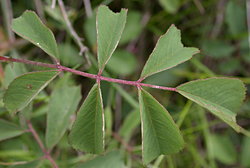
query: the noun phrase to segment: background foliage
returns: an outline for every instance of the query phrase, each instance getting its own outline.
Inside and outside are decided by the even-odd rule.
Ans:
[[[106,73],[115,78],[122,78],[130,80],[137,80],[148,56],[152,51],[159,36],[165,33],[171,24],[175,24],[182,32],[182,42],[187,46],[194,46],[201,49],[201,53],[191,60],[172,69],[157,74],[146,79],[147,83],[174,87],[180,84],[191,80],[217,76],[234,76],[241,79],[247,86],[247,97],[238,113],[238,124],[246,128],[250,128],[250,101],[249,97],[250,83],[250,61],[245,0],[162,0],[156,1],[144,0],[115,0],[92,0],[91,4],[93,11],[92,15],[87,15],[82,0],[65,1],[66,9],[72,24],[79,36],[84,38],[83,42],[89,48],[91,55],[97,55],[95,24],[95,14],[97,7],[101,4],[106,4],[114,11],[118,11],[122,8],[128,8],[127,23],[119,45],[107,65]],[[180,153],[166,157],[160,156],[148,167],[250,167],[250,139],[237,133],[227,125],[208,113],[204,109],[181,96],[176,93],[147,89],[171,114],[182,132],[186,144],[184,150]],[[67,137],[64,135],[53,151],[53,156],[58,163],[59,167],[144,167],[141,160],[141,143],[140,122],[136,89],[128,86],[121,86],[122,88],[102,82],[102,92],[104,104],[106,121],[106,153],[102,156],[98,156],[77,152],[69,146]],[[31,162],[23,167],[49,167],[49,162],[45,160],[40,160],[42,153],[38,146],[29,133],[25,133],[23,115],[30,118],[36,130],[50,148],[57,143],[53,137],[62,136],[62,134],[49,136],[53,139],[45,139],[45,134],[52,134],[46,131],[46,118],[53,118],[59,114],[46,115],[48,111],[61,111],[67,108],[77,108],[73,101],[70,107],[63,107],[63,102],[57,102],[57,97],[64,97],[64,101],[71,101],[66,95],[72,95],[76,101],[83,102],[93,84],[93,80],[67,74],[63,77],[58,78],[36,97],[32,105],[25,108],[25,112],[15,117],[10,115],[0,102],[0,160],[0,167],[22,167],[20,166],[6,166],[2,164],[23,161]],[[27,9],[36,11],[46,24],[53,32],[59,45],[59,53],[47,53],[53,56],[60,56],[62,64],[73,68],[77,68],[90,73],[97,73],[97,65],[88,66],[84,56],[79,56],[79,47],[72,37],[62,16],[58,5],[52,10],[50,0],[41,1],[37,0],[31,1],[20,0],[11,2],[14,17],[18,17]],[[37,47],[18,37],[14,37],[6,21],[11,11],[6,5],[7,0],[1,0],[0,33],[0,54],[45,62],[52,61],[49,57]],[[29,66],[15,63],[0,65],[1,99],[9,83],[17,76],[32,70],[45,70],[45,68]],[[60,104],[60,109],[54,109],[53,104]],[[63,122],[63,116],[57,119]],[[81,85],[81,95],[78,93]]]

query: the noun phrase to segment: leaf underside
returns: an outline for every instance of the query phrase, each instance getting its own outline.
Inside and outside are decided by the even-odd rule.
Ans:
[[[228,124],[238,132],[241,132],[243,128],[236,124],[236,113],[245,97],[245,93],[246,89],[244,86],[243,82],[237,79],[229,78],[207,78],[209,79],[198,80],[189,82],[181,85],[177,87],[177,91],[184,96],[189,99],[193,101],[212,112],[215,115],[221,119]]]
[[[29,41],[35,45],[39,47],[52,57],[60,59],[59,58],[58,50],[55,38],[53,34],[50,29],[45,26],[35,12],[31,11],[25,11],[21,16],[15,19],[13,19],[12,24],[12,30],[23,38]]]
[[[60,72],[56,71],[38,71],[40,72],[35,72],[27,73],[16,78],[11,82],[4,96],[3,101],[5,105],[5,106],[11,113],[16,112],[21,110],[27,106],[35,97],[38,93],[48,85]]]
[[[173,24],[164,35],[160,37],[153,51],[147,61],[142,71],[140,79],[145,79],[145,78],[154,74],[171,68],[190,59],[193,55],[199,52],[200,51],[196,48],[184,47],[182,43],[181,42],[181,35],[180,30],[178,30]]]
[[[97,17],[97,36],[98,52],[98,56],[99,70],[102,71],[116,48],[121,37],[126,21],[127,11],[126,9],[122,9],[119,13],[115,13],[110,10],[107,6],[101,6],[98,8]]]
[[[143,157],[143,161],[146,165],[158,156],[162,154],[171,154],[179,152],[184,146],[184,142],[179,129],[168,112],[154,97],[144,90],[139,90],[139,98],[141,115],[142,131],[142,143],[143,149],[142,153]]]
[[[91,153],[98,154],[102,153],[104,149],[104,118],[102,100],[100,87],[96,84],[95,84],[90,91],[87,97],[81,107],[77,115],[76,121],[74,123],[71,131],[69,137],[69,141],[72,146],[76,149],[82,151]]]

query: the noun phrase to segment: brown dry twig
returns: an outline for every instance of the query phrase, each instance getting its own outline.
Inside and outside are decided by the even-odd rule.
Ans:
[[[76,42],[80,49],[80,55],[84,54],[83,53],[88,51],[88,49],[82,42],[83,38],[80,38],[74,29],[70,21],[69,20],[65,7],[65,6],[62,0],[58,0],[59,7],[60,9],[67,26],[67,27],[71,34],[73,38]],[[89,65],[91,64],[87,54],[85,54],[85,57],[88,64]]]

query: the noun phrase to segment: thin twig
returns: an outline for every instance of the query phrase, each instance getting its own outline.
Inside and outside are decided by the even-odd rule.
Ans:
[[[28,41],[22,39],[18,39],[12,42],[11,41],[3,42],[0,43],[0,51],[3,50],[1,51],[6,50],[10,50],[10,49],[22,46],[28,43]]]
[[[21,165],[26,164],[29,162],[25,161],[20,161],[16,162],[0,162],[0,165],[8,166]]]
[[[122,107],[121,109],[122,105],[122,99],[120,94],[118,93],[116,93],[115,100],[115,104],[116,102],[115,106],[116,107],[115,110],[114,118],[115,116],[114,130],[117,131],[118,131],[121,124],[122,116]]]
[[[33,65],[45,67],[56,69],[60,71],[65,71],[69,72],[82,76],[93,79],[95,79],[116,83],[127,85],[133,85],[131,86],[141,87],[141,86],[153,88],[164,90],[173,91],[177,91],[176,88],[160,86],[156,85],[141,83],[141,80],[133,81],[124,80],[120,79],[111,78],[93,74],[88,73],[80,71],[73,69],[60,65],[54,64],[50,64],[38,62],[28,60],[24,59],[17,59],[8,57],[0,56],[0,61],[7,62],[16,62]]]
[[[78,45],[80,49],[80,54],[81,56],[84,52],[88,51],[88,49],[82,42],[83,39],[78,36],[71,23],[69,20],[65,7],[65,6],[62,0],[58,0],[58,2],[61,12],[66,23],[67,27],[69,30],[71,34]],[[87,62],[90,66],[91,63],[90,62],[87,54],[85,54],[85,59],[86,57]]]
[[[44,13],[43,9],[43,5],[41,1],[42,0],[36,0],[34,1],[35,3],[36,10],[39,16],[42,20],[43,21],[45,21]]]
[[[9,40],[12,44],[15,40],[15,36],[11,28],[11,22],[13,18],[13,15],[11,1],[9,0],[3,0],[1,1],[2,5],[2,9],[6,25],[7,32],[8,34]]]
[[[52,0],[51,8],[54,9],[56,4],[56,0]]]
[[[203,14],[205,13],[205,10],[202,4],[199,0],[193,0],[194,3],[202,15]]]
[[[44,154],[44,158],[50,161],[53,166],[53,168],[58,168],[57,164],[56,163],[53,158],[52,158],[50,154],[45,147],[38,134],[34,128],[33,127],[32,123],[29,121],[27,121],[27,123],[29,130],[32,134],[35,140]]]
[[[45,158],[49,160],[53,166],[53,168],[60,168],[58,166],[52,157],[48,154],[48,155],[45,156]]]
[[[90,0],[83,0],[84,5],[87,17],[90,18],[91,17],[93,12],[92,11]]]
[[[224,19],[225,3],[226,5],[227,0],[220,0],[217,6],[217,12],[216,19],[211,35],[212,38],[215,38],[220,34]]]
[[[120,135],[115,132],[112,132],[112,136],[125,147],[126,150],[131,153],[133,151],[133,147],[131,147],[128,143],[124,141]]]
[[[27,121],[27,123],[28,127],[34,138],[38,144],[43,153],[47,153],[46,149],[44,145],[39,136],[33,127],[32,123],[29,121]]]

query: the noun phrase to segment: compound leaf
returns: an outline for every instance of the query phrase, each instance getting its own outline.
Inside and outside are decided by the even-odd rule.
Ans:
[[[179,129],[166,109],[151,95],[142,88],[139,92],[139,98],[141,115],[142,131],[142,143],[143,149],[142,154],[144,163],[147,164],[158,156],[162,154],[171,154],[179,152],[184,146],[184,142]]]
[[[38,71],[40,72],[35,72],[27,73],[16,78],[11,82],[4,96],[3,101],[7,109],[11,112],[16,112],[21,110],[29,104],[39,92],[47,86],[59,73],[58,71]]]
[[[69,137],[70,144],[76,149],[86,152],[97,154],[101,153],[104,149],[104,115],[102,101],[101,92],[100,87],[96,84],[95,84],[90,91],[87,97],[81,107],[77,115],[76,121],[74,123],[71,131]]]
[[[59,58],[58,50],[55,38],[53,34],[50,29],[45,26],[36,14],[35,12],[31,11],[25,11],[21,16],[17,18],[12,21],[12,30],[23,38],[29,41],[35,45],[39,47],[46,52],[46,53],[55,58]]]
[[[141,80],[142,80],[149,76],[154,74],[171,68],[190,59],[193,55],[199,52],[200,51],[196,48],[184,47],[182,43],[181,42],[181,35],[180,30],[178,30],[173,24],[164,35],[160,37],[156,45],[156,46],[148,59],[145,65],[141,74]]]
[[[126,21],[127,11],[126,9],[122,9],[119,13],[114,13],[106,6],[101,6],[98,8],[97,17],[97,35],[98,53],[98,57],[99,69],[101,72],[104,68],[104,67],[110,58],[114,51],[117,46],[122,34]]]
[[[77,107],[78,104],[81,98],[81,92],[80,87],[63,85],[63,87],[59,87],[53,91],[51,98],[49,102],[49,108],[47,116],[46,138],[46,141],[47,147],[51,149],[53,146],[57,144],[64,134],[69,126],[70,122],[70,118],[72,114],[76,111]]]
[[[18,136],[19,135],[20,135],[26,131],[22,129],[16,125],[10,122],[0,119],[0,141],[3,140]]]
[[[237,79],[227,78],[207,78],[209,79],[198,80],[189,82],[181,85],[177,87],[177,91],[184,96],[189,99],[193,101],[212,112],[215,115],[221,119],[228,124],[238,132],[244,132],[242,128],[236,123],[236,113],[245,97],[245,93],[246,89],[244,86],[243,82]]]

